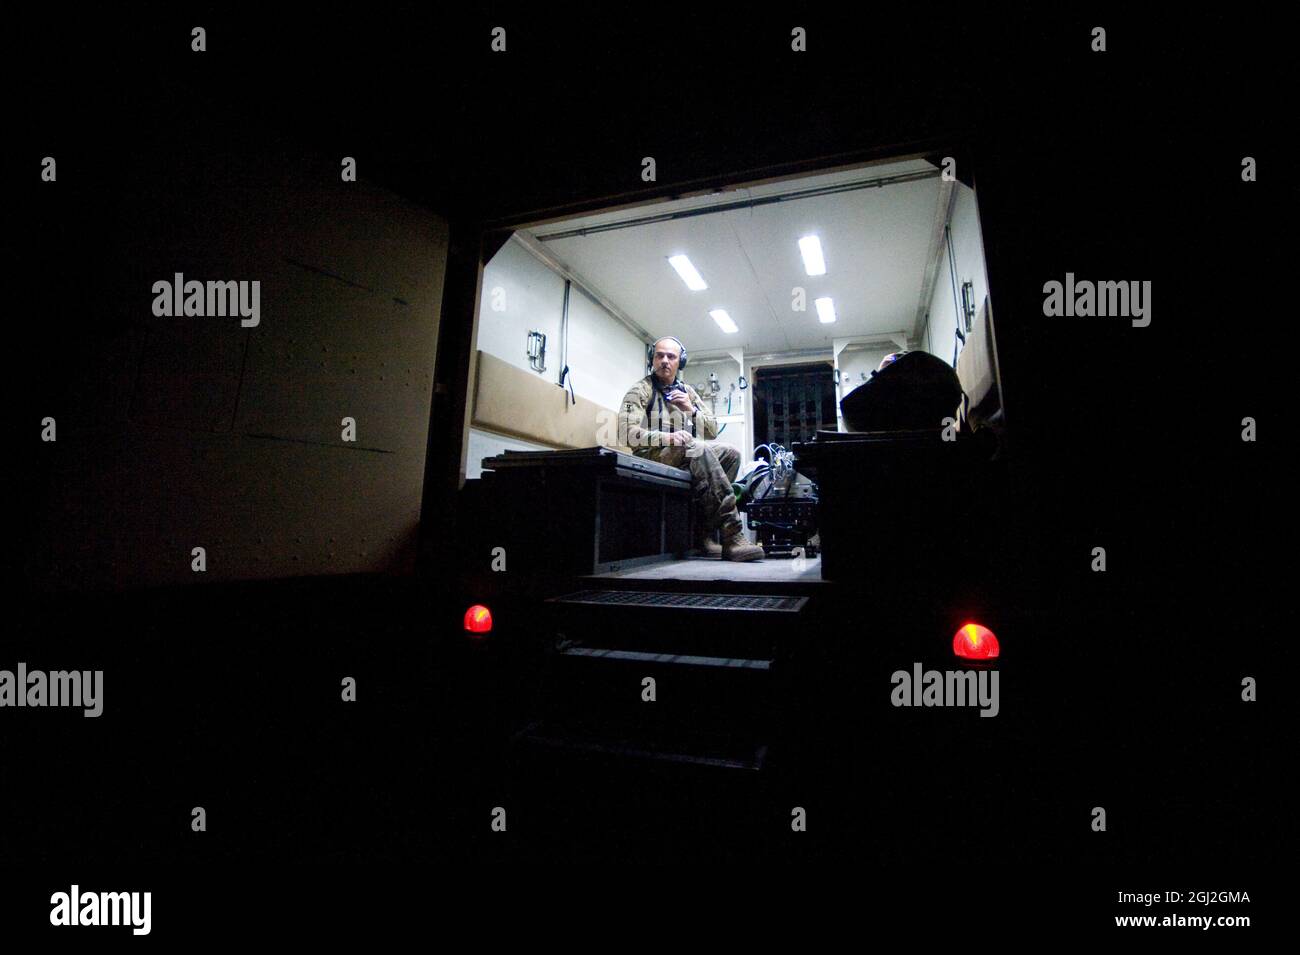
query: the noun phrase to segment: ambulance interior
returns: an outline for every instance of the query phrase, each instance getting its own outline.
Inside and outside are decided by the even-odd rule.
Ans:
[[[684,342],[688,358],[679,378],[694,387],[721,430],[715,440],[734,446],[741,456],[736,490],[746,505],[774,492],[816,500],[818,482],[804,475],[790,453],[795,443],[813,441],[819,432],[847,432],[839,402],[870,379],[886,357],[904,351],[924,351],[955,367],[968,403],[980,403],[985,419],[1000,420],[1001,400],[975,191],[927,159],[918,157],[751,185],[518,229],[483,270],[463,463],[467,488],[517,452],[570,452],[618,445],[615,417],[627,389],[649,373],[648,346],[665,335]],[[598,544],[590,575],[612,579],[821,581],[820,528],[799,522],[802,533],[776,533],[742,506],[748,537],[766,544],[766,559],[742,564],[683,550],[670,529],[648,532],[653,540],[677,542],[603,558]],[[628,534],[638,519],[604,519],[593,530],[579,519],[550,535]],[[553,477],[533,502],[538,507],[558,493]],[[633,509],[649,523],[664,518],[646,503]]]

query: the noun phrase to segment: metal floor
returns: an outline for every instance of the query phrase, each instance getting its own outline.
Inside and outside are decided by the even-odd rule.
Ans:
[[[767,582],[774,581],[791,581],[821,583],[821,557],[805,558],[803,572],[795,572],[793,559],[787,558],[770,558],[748,563],[724,561],[719,558],[694,557],[641,566],[625,570],[593,575],[597,578],[660,580],[684,580],[703,581],[714,580]]]

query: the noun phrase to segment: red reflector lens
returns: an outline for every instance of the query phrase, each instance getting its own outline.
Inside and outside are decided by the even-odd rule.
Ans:
[[[489,633],[492,629],[492,619],[490,610],[482,605],[474,605],[467,610],[464,617],[464,630],[473,633]]]
[[[953,650],[958,657],[976,660],[984,660],[998,658],[1000,652],[998,640],[991,630],[981,625],[968,623],[962,626],[954,637]]]

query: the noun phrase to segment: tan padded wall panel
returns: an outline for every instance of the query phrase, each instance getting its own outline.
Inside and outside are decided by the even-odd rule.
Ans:
[[[579,396],[572,404],[568,390],[485,352],[479,350],[472,418],[475,427],[557,448],[590,448],[609,443],[616,431],[613,412]]]
[[[986,305],[975,322],[971,333],[958,358],[956,369],[960,383],[972,409],[980,408],[995,389],[994,363],[991,351],[992,341],[988,326],[988,310]]]

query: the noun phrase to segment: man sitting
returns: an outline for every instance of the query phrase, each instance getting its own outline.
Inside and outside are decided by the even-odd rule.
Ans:
[[[734,561],[762,560],[765,555],[760,545],[750,544],[743,534],[732,485],[739,468],[739,453],[731,446],[711,440],[719,434],[716,419],[702,408],[701,398],[692,387],[678,380],[678,372],[688,358],[680,340],[669,336],[654,343],[653,372],[632,386],[622,401],[618,427],[635,454],[690,471],[700,537],[699,547],[708,555]],[[721,530],[721,547],[710,539],[714,530]]]

